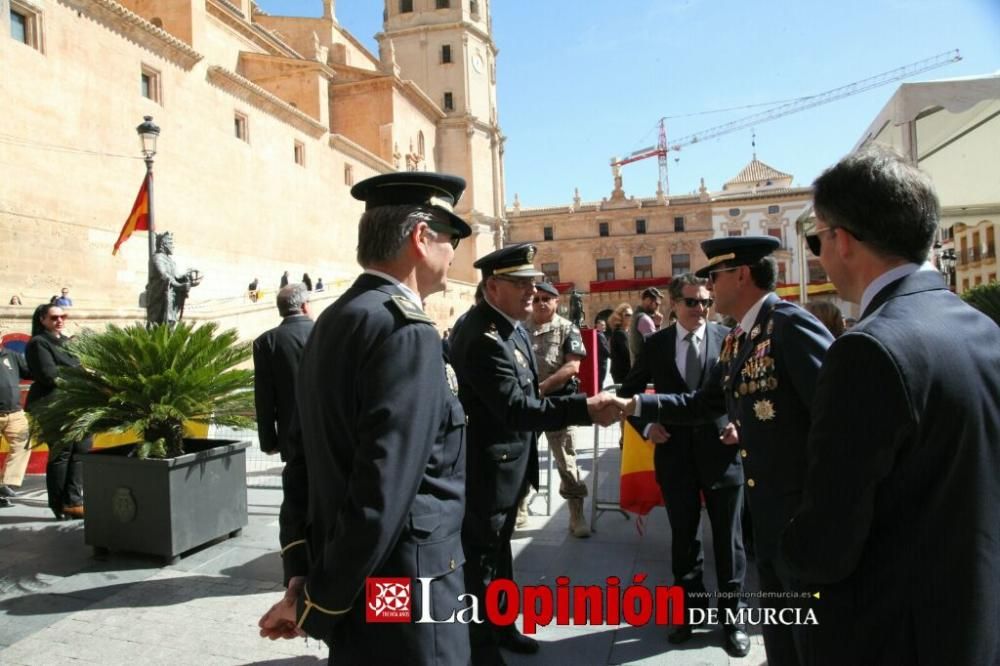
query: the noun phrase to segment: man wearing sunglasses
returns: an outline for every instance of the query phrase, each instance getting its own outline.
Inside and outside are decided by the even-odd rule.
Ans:
[[[609,424],[618,420],[623,402],[609,394],[541,396],[539,390],[539,367],[523,322],[531,312],[536,291],[535,279],[544,275],[533,266],[535,247],[527,243],[505,247],[477,260],[474,265],[483,275],[484,301],[469,311],[454,333],[449,354],[458,376],[459,395],[468,417],[467,505],[462,537],[466,559],[466,587],[479,598],[479,608],[485,608],[485,589],[493,579],[513,579],[513,560],[510,541],[515,525],[519,502],[531,485],[539,487],[537,432],[563,429],[571,425]],[[540,648],[535,640],[522,634],[513,626],[495,626],[489,622],[469,624],[473,665],[504,664],[499,647],[522,653],[535,653]]]
[[[458,623],[367,622],[367,610],[378,610],[377,586],[368,577],[435,578],[427,599],[414,582],[410,599],[413,618],[429,612],[443,618],[465,607],[457,598],[465,592],[461,535],[465,493],[465,418],[453,369],[444,362],[440,337],[421,305],[425,298],[444,289],[456,242],[470,235],[470,226],[452,211],[466,185],[462,178],[434,173],[407,172],[378,175],[356,184],[350,193],[367,205],[358,227],[358,263],[365,269],[350,288],[319,316],[303,350],[296,389],[308,488],[307,543],[286,543],[283,553],[299,560],[303,547],[309,554],[304,578],[289,580],[288,594],[259,621],[263,637],[288,639],[300,631],[334,645],[338,663],[467,663],[470,657],[467,628]],[[291,519],[283,503],[281,524]]]
[[[780,596],[804,592],[777,554],[779,538],[801,497],[805,468],[805,448],[810,422],[810,408],[822,359],[833,339],[827,328],[805,309],[779,298],[774,292],[777,280],[777,264],[771,255],[780,245],[773,236],[714,238],[701,243],[709,263],[695,274],[706,278],[718,312],[732,317],[739,323],[723,341],[718,364],[696,392],[636,396],[635,413],[644,422],[656,421],[665,425],[694,425],[710,422],[724,413],[729,420],[719,437],[726,444],[738,444],[745,478],[745,495],[751,518],[760,590],[772,594],[761,599],[761,608],[804,608],[803,600]],[[797,665],[803,662],[796,626],[767,624],[762,627],[768,662],[771,666]]]
[[[704,608],[710,605],[704,595],[691,596],[690,592],[705,593],[703,579],[704,559],[701,538],[701,518],[702,496],[711,524],[716,576],[719,591],[729,596],[719,598],[718,608],[735,610],[739,607],[746,565],[741,526],[744,475],[738,449],[720,441],[719,434],[727,424],[726,416],[720,412],[714,421],[691,426],[664,426],[658,423],[637,426],[643,436],[657,444],[654,453],[655,474],[662,493],[671,528],[671,561],[674,584],[682,586],[687,594],[685,606]],[[672,309],[677,318],[676,323],[650,336],[618,393],[623,398],[642,393],[651,382],[657,393],[685,393],[697,390],[714,369],[729,329],[706,320],[714,303],[705,279],[687,273],[672,279],[669,288]],[[734,623],[724,625],[724,646],[732,656],[743,657],[749,653],[750,641],[744,626]],[[684,643],[692,637],[692,626],[686,624],[673,628],[667,639],[672,643]]]
[[[940,274],[926,262],[939,225],[940,207],[930,177],[887,148],[872,147],[846,157],[815,180],[813,188],[817,224],[809,243],[844,299],[861,305],[861,318],[830,349],[819,377],[807,450],[808,470],[801,507],[783,536],[782,549],[792,571],[823,594],[816,613],[819,625],[805,628],[814,663],[1000,664],[1000,345],[998,325],[950,292]]]

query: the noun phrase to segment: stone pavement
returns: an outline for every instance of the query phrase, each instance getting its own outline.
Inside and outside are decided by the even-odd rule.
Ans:
[[[313,640],[269,641],[257,637],[256,620],[281,594],[277,531],[280,490],[249,488],[250,523],[240,536],[209,545],[184,556],[176,565],[164,566],[159,559],[116,553],[98,561],[83,541],[83,522],[55,522],[47,508],[43,477],[29,477],[15,507],[0,510],[0,664],[12,666],[73,663],[128,664],[311,664],[327,660],[327,647]],[[515,534],[515,569],[519,585],[554,584],[556,576],[567,575],[573,584],[600,584],[610,575],[620,576],[623,590],[637,573],[647,574],[647,585],[669,583],[669,529],[663,509],[657,509],[647,518],[644,537],[637,533],[635,522],[611,511],[600,516],[595,535],[585,541],[569,537],[567,510],[559,497],[553,500],[553,516],[533,515],[526,529]],[[683,647],[667,643],[666,628],[649,625],[637,628],[623,626],[539,627],[540,653],[527,657],[505,652],[508,663],[521,665],[698,664],[757,666],[766,660],[759,631],[752,633],[753,649],[746,659],[731,659],[721,648],[721,631],[701,630]],[[602,452],[602,469],[614,469],[617,451]],[[706,538],[706,576],[713,579],[710,538]],[[535,497],[531,509],[544,513],[544,497]],[[602,485],[613,493],[616,480],[612,474]],[[588,455],[581,466],[592,469]]]

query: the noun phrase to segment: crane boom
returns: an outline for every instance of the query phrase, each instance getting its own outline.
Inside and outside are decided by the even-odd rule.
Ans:
[[[657,144],[629,153],[624,159],[612,158],[611,165],[616,167],[656,156],[659,161],[660,176],[657,189],[669,194],[667,166],[667,152],[679,151],[684,147],[825,104],[864,92],[886,84],[900,80],[962,60],[960,53],[955,49],[814,95],[802,97],[766,110],[733,121],[684,136],[669,144],[666,139],[666,118],[661,118],[658,123],[659,135]]]

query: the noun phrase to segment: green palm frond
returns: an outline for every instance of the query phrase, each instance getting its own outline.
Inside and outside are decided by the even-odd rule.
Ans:
[[[162,325],[147,328],[141,325],[122,327],[111,325],[103,332],[79,335],[70,345],[70,350],[81,360],[81,368],[63,368],[51,399],[33,408],[32,413],[46,439],[57,441],[57,446],[100,432],[140,431],[146,442],[165,441],[165,447],[142,447],[153,452],[165,448],[168,455],[180,455],[184,422],[207,423],[245,427],[253,423],[252,371],[238,367],[250,359],[252,353],[250,343],[240,343],[235,329],[217,333],[218,327],[214,322],[197,326],[181,323],[172,328]]]

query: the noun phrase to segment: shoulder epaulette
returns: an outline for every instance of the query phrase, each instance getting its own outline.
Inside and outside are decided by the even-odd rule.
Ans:
[[[429,317],[414,303],[406,297],[397,295],[392,295],[392,302],[403,316],[410,321],[416,321],[433,324],[433,320]]]

